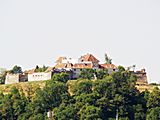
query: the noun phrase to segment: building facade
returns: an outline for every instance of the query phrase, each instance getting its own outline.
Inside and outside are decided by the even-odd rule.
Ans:
[[[136,74],[137,80],[136,84],[140,86],[148,84],[147,74],[145,70],[146,69],[142,69],[139,71],[134,72],[135,76]]]
[[[118,72],[118,70],[117,66],[116,66],[113,64],[100,64],[100,69],[107,69],[108,70],[108,74],[110,74],[114,72]]]
[[[28,77],[27,74],[13,74],[7,73],[5,80],[5,84],[11,84],[15,83],[24,82],[28,81]]]
[[[52,72],[35,72],[33,73],[29,73],[28,76],[28,81],[37,81],[46,80],[50,80],[52,76]]]
[[[55,68],[58,69],[64,69],[70,71],[72,71],[73,75],[72,74],[73,78],[74,79],[78,78],[80,74],[83,69],[108,69],[108,73],[111,74],[113,72],[117,72],[118,70],[118,68],[113,64],[99,64],[99,60],[94,56],[91,54],[87,54],[80,57],[80,58],[76,60],[76,59],[69,58],[65,57],[59,57],[56,61],[56,63]]]

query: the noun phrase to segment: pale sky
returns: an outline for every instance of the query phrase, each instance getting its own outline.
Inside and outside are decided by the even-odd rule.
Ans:
[[[150,82],[160,82],[160,78],[159,74],[160,70],[160,54],[159,56],[160,48],[160,0],[0,0],[0,67],[9,69],[15,65],[20,65],[24,69],[34,68],[37,65],[53,65],[57,56],[67,56],[75,58],[87,53],[91,53],[101,60],[103,62],[105,52],[107,52],[112,59],[114,64],[126,66],[136,65],[137,69],[146,68]]]

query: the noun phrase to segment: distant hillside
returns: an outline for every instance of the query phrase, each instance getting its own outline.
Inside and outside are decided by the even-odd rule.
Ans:
[[[155,87],[159,87],[155,85],[144,85],[142,86],[136,86],[137,89],[141,92],[145,91],[146,90],[150,91],[151,93],[152,91]]]
[[[36,89],[41,88],[43,88],[45,86],[46,82],[47,81],[36,81],[34,82],[22,82],[14,84],[12,84],[0,85],[0,92],[4,93],[5,94],[9,93],[11,89],[11,88],[15,87],[21,92],[19,93],[25,94],[26,97],[31,98],[33,97],[36,90]]]
[[[16,87],[21,93],[25,94],[26,97],[31,97],[31,98],[33,97],[36,90],[36,89],[41,88],[43,88],[45,86],[46,82],[47,81],[36,81],[32,82],[23,82],[14,84],[0,85],[0,92],[4,93],[5,94],[9,93],[11,89],[11,88]],[[157,87],[153,85],[145,85],[143,86],[136,86],[138,90],[142,91],[141,92],[146,90],[146,89],[150,91],[152,91],[154,87]],[[73,87],[76,81],[77,83],[77,80],[69,80],[67,83],[69,92],[72,96],[72,85]]]

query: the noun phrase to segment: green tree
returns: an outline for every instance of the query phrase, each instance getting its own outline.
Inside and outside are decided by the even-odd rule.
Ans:
[[[146,114],[145,115],[145,110],[142,105],[143,104],[138,104],[134,106],[134,120],[145,120]]]
[[[156,87],[155,87],[151,93],[150,94],[148,98],[147,105],[147,106],[150,110],[150,108],[160,107],[160,89]]]
[[[118,71],[122,72],[126,70],[125,69],[123,66],[118,66]]]
[[[4,84],[5,82],[5,77],[7,72],[6,69],[2,68],[0,68],[0,84]]]
[[[53,75],[52,78],[53,81],[57,81],[66,83],[69,79],[69,74],[67,73],[61,72],[63,73],[58,73]]]
[[[22,73],[22,68],[19,66],[15,65],[12,70],[8,71],[13,74]]]
[[[65,84],[57,82],[58,83],[56,83],[49,81],[46,86],[42,89],[38,89],[36,92],[36,94],[35,98],[33,102],[34,108],[35,106],[34,112],[37,113],[41,113],[48,112],[48,111],[53,109],[54,108],[59,106],[62,102],[63,101],[67,98],[68,98],[67,96],[69,95],[67,90],[67,86]]]
[[[93,92],[94,93],[86,94],[82,94],[74,97],[76,102],[76,105],[77,109],[78,109],[85,105],[94,105],[92,106],[96,105],[97,99],[99,99],[100,98],[98,94]]]
[[[160,107],[154,107],[156,108],[152,108],[148,111],[147,118],[146,120],[159,120],[160,118]]]
[[[39,113],[37,114],[35,114],[30,117],[29,120],[44,120],[45,118],[45,116],[43,114]]]
[[[20,94],[17,88],[13,87],[11,90],[11,99],[13,103],[12,104],[13,111],[14,115],[14,119],[18,119],[18,116],[25,112],[25,111],[24,107],[25,108],[27,104],[28,103],[26,98],[24,97],[26,96],[20,95]]]
[[[122,70],[120,70],[120,71],[113,74],[112,75],[113,79],[113,83],[112,84],[114,88],[111,88],[115,90],[116,91],[112,92],[112,96],[114,101],[113,100],[116,109],[114,110],[118,109],[119,111],[119,116],[122,117],[126,117],[130,119],[134,118],[134,111],[132,106],[138,102],[136,98],[137,98],[138,95],[139,97],[139,93],[135,86],[135,84],[136,78],[132,76],[134,75],[130,73],[130,72]]]
[[[5,95],[1,101],[0,110],[0,114],[1,112],[2,119],[9,120],[14,120],[14,112],[12,111],[14,111],[12,106],[13,102],[12,98],[11,100],[11,95],[9,94],[7,95]]]
[[[67,82],[67,78],[65,73],[55,74],[51,80],[46,81],[46,85],[42,88],[39,87],[36,91],[30,90],[34,96],[30,97],[24,96],[18,89],[14,88],[11,89],[10,93],[6,94],[0,94],[0,119],[9,120],[34,120],[38,119],[42,120],[46,119],[47,113],[49,111],[53,111],[55,120],[84,120],[112,120],[116,118],[117,112],[119,116],[119,120],[146,120],[146,112],[147,114],[147,120],[155,120],[159,119],[160,103],[160,89],[156,88],[150,93],[147,91],[140,93],[135,86],[136,81],[136,77],[130,71],[126,70],[122,67],[119,67],[119,71],[112,74],[106,76],[106,71],[99,70],[95,70],[91,69],[84,72],[84,78],[89,79],[89,80],[78,80],[74,82],[71,86],[66,86],[71,84],[71,81]],[[89,76],[95,74],[99,80],[90,80],[94,76]],[[73,90],[71,95],[68,91],[68,88]]]
[[[90,69],[82,69],[81,73],[80,74],[80,78],[84,79],[88,79],[89,80],[94,79],[94,76],[96,72],[94,71],[96,70]]]
[[[97,107],[93,106],[83,106],[79,112],[80,118],[80,120],[101,120],[101,114],[100,116],[101,112],[101,109]]]
[[[38,64],[35,69],[35,72],[44,72],[49,68],[44,65],[42,66],[44,67],[39,67]]]
[[[61,104],[60,106],[54,109],[54,118],[57,120],[78,120],[77,113],[78,112],[77,109],[76,109],[74,104]]]
[[[107,69],[103,70],[99,69],[97,70],[96,71],[96,75],[97,79],[103,79],[107,76],[109,75],[108,72],[108,70]]]
[[[4,118],[3,117],[2,112],[2,108],[3,104],[4,94],[2,93],[0,93],[0,119]]]
[[[112,59],[107,56],[109,55],[105,54],[105,63],[108,64],[112,64]]]
[[[78,82],[74,85],[76,86],[73,86],[73,90],[74,94],[78,95],[83,94],[87,94],[92,93],[92,81],[88,80],[79,80],[81,81],[76,81]]]
[[[112,82],[113,78],[110,76],[107,77],[103,80],[98,80],[94,82],[93,83],[94,92],[98,93],[101,97],[107,97],[112,96],[111,93],[115,90],[112,90],[113,86],[112,87]]]

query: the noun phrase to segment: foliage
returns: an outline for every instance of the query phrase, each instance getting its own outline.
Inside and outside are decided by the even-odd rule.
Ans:
[[[95,72],[97,79],[103,79],[109,75],[108,72],[108,70],[107,69],[101,70],[103,69],[100,69],[96,70],[96,74]]]
[[[100,116],[101,112],[101,109],[97,107],[93,106],[83,106],[80,110],[78,114],[80,115],[80,120],[101,120],[101,114]]]
[[[95,71],[96,70],[90,69],[82,69],[81,73],[80,74],[80,78],[84,79],[88,79],[89,80],[94,79]]]
[[[158,86],[160,84],[154,83],[150,83],[150,85]]]
[[[41,113],[46,112],[53,109],[55,107],[59,106],[62,101],[65,99],[62,99],[68,96],[67,87],[64,83],[62,83],[48,82],[50,83],[45,85],[47,86],[42,89],[38,89],[36,92],[36,95],[34,100],[33,102],[35,106],[36,107],[38,108],[34,110],[37,110],[34,112],[38,113],[41,112],[43,112]]]
[[[160,107],[154,107],[156,108],[151,108],[148,113],[147,116],[147,120],[159,120],[160,118]]]
[[[43,65],[43,67],[39,67],[37,64],[35,71],[36,72],[44,72],[49,68]]]
[[[34,96],[30,97],[26,96],[23,91],[14,87],[10,90],[11,91],[7,94],[0,93],[0,119],[9,120],[36,120],[38,119],[43,120],[47,120],[47,111],[53,111],[53,119],[58,120],[115,120],[117,113],[120,120],[158,120],[160,116],[159,114],[160,108],[160,89],[156,88],[150,93],[147,91],[140,93],[135,86],[136,78],[132,73],[126,70],[122,67],[119,67],[119,71],[112,74],[108,75],[106,71],[89,70],[83,75],[87,77],[86,73],[95,73],[99,79],[95,80],[86,79],[74,81],[73,90],[73,94],[69,94],[68,90],[66,73],[55,74],[51,80],[44,82],[46,83],[43,87],[39,86],[39,89],[30,90]],[[32,86],[31,84],[28,86]],[[90,78],[86,77],[84,78]]]
[[[1,102],[0,107],[0,111],[2,115],[2,118],[5,119],[18,119],[18,116],[24,112],[25,112],[24,107],[25,107],[27,103],[27,99],[23,96],[21,96],[18,90],[19,89],[13,88],[11,89],[11,93],[4,96]]]
[[[5,77],[7,72],[6,69],[2,68],[0,68],[0,84],[4,84],[5,82]]]
[[[19,66],[15,65],[12,69],[12,70],[9,71],[10,73],[15,74],[22,73],[22,68]]]
[[[77,112],[77,111],[74,104],[70,104],[66,105],[67,104],[61,104],[60,106],[54,109],[54,115],[56,120],[77,120],[78,119]]]
[[[160,90],[156,87],[150,94],[148,99],[147,106],[149,108],[151,108],[160,107]]]
[[[87,94],[92,92],[92,82],[90,80],[86,80],[84,81],[77,81],[77,83],[74,87],[73,90],[74,88],[73,92],[74,91],[76,95],[78,95],[86,93]]]
[[[93,70],[95,69],[83,69],[80,74],[80,78],[85,79],[91,80],[92,79],[102,79],[106,77],[107,75],[108,77],[108,70],[106,69],[102,70],[102,69]]]
[[[122,72],[126,70],[125,69],[123,66],[118,66],[118,71]]]
[[[61,72],[63,73],[58,73],[53,75],[52,78],[53,81],[57,81],[66,83],[69,79],[69,74],[67,73]]]
[[[107,56],[109,55],[105,54],[105,63],[108,64],[112,64],[112,59]]]

